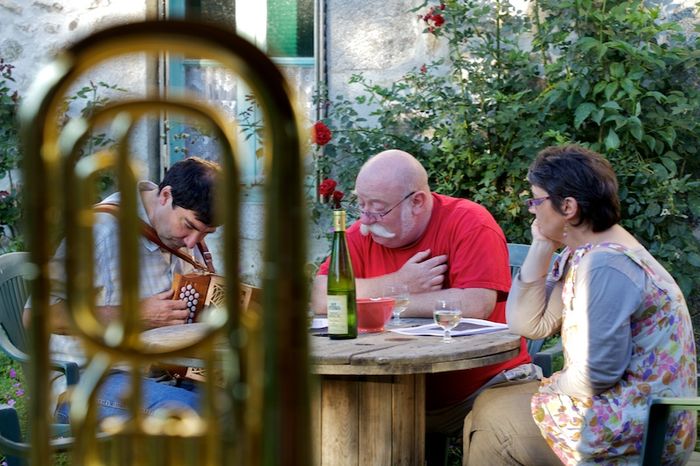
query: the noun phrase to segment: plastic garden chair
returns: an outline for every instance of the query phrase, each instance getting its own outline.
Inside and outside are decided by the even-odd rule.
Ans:
[[[700,411],[700,398],[669,398],[656,398],[652,399],[649,409],[649,414],[641,453],[642,461],[642,465],[646,466],[659,465],[661,461],[669,416],[672,410],[687,410]],[[700,463],[700,452],[693,452],[691,456],[691,460],[689,464],[696,464]]]
[[[29,254],[25,252],[15,252],[6,254],[0,256],[0,349],[12,359],[19,362],[26,368],[29,362],[29,357],[26,353],[27,336],[22,321],[23,310],[29,294],[29,286],[28,279],[31,268],[28,263]],[[15,409],[7,405],[0,405],[0,452],[6,455],[7,466],[23,466],[27,464],[26,458],[31,447],[29,444],[22,442],[19,418]],[[65,374],[68,385],[72,385],[78,383],[79,371],[77,364],[70,362],[51,361],[55,369]],[[52,429],[54,436],[62,437],[70,434],[69,424],[53,424]],[[65,438],[56,444],[59,449],[63,449],[69,445]]]
[[[551,376],[553,369],[553,361],[554,357],[562,353],[561,342],[559,342],[554,346],[545,350],[541,350],[545,339],[539,339],[533,340],[527,339],[527,343],[528,351],[534,364],[540,367],[545,377]],[[508,243],[509,259],[509,265],[511,270],[511,274],[513,279],[517,276],[528,252],[530,246],[525,244]],[[554,255],[549,268],[554,262],[558,255]]]

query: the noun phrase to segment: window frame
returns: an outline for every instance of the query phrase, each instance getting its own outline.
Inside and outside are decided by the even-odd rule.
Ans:
[[[235,0],[235,20],[236,32],[263,50],[266,50],[267,20],[267,1]],[[322,56],[321,23],[319,16],[324,10],[324,0],[314,0],[313,57],[270,57],[273,62],[281,66],[308,68],[316,67],[314,81],[316,90],[325,79]],[[260,149],[258,139],[254,137],[246,138],[241,134],[238,138],[238,153],[244,154],[241,165],[241,181],[243,185],[252,186],[264,183],[264,161],[256,155]],[[207,60],[188,60],[172,55],[167,55],[163,58],[165,74],[163,81],[163,92],[167,94],[178,94],[186,89],[185,70],[188,65],[208,66]],[[160,133],[168,136],[163,139],[161,158],[161,166],[168,166],[184,157],[184,152],[176,149],[184,149],[184,141],[176,140],[172,137],[185,131],[185,124],[174,119],[169,119],[164,115]],[[163,13],[164,18],[185,19],[186,0],[168,0]],[[245,102],[245,96],[252,93],[244,84],[237,86],[236,102]],[[260,109],[255,108],[253,112],[252,121],[258,121]],[[321,119],[320,109],[316,105],[314,118]],[[238,108],[239,115],[246,108]]]

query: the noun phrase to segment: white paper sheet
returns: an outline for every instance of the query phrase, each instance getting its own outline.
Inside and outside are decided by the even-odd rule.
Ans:
[[[503,330],[508,328],[507,324],[497,323],[481,319],[467,318],[462,318],[459,324],[449,332],[453,336],[461,336],[493,332]],[[413,327],[399,328],[391,328],[390,331],[406,335],[415,335],[442,336],[445,331],[435,323],[427,324]]]
[[[328,325],[328,319],[326,318],[314,317],[312,320],[311,324],[310,329],[319,329],[326,328]]]

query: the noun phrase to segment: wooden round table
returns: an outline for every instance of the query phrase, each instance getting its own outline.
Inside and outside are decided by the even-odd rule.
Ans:
[[[516,356],[520,349],[520,337],[503,331],[454,338],[453,344],[443,344],[436,336],[406,336],[389,331],[375,334],[364,334],[353,340],[331,340],[325,336],[312,335],[310,339],[312,372],[319,375],[318,396],[312,396],[312,446],[315,450],[315,460],[317,465],[422,465],[424,461],[425,409],[425,374],[475,368],[505,361]]]

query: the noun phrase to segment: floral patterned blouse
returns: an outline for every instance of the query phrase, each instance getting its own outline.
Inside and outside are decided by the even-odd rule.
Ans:
[[[650,400],[655,397],[696,396],[696,356],[693,330],[686,304],[679,288],[662,266],[644,249],[632,250],[616,243],[604,243],[594,246],[587,244],[571,252],[565,249],[548,278],[548,283],[557,282],[551,300],[560,311],[551,312],[552,302],[535,305],[544,295],[544,283],[524,284],[516,279],[509,301],[509,319],[519,320],[518,325],[537,327],[535,338],[560,331],[564,353],[564,368],[543,381],[531,401],[532,414],[543,436],[560,459],[567,465],[595,464],[616,465],[638,464]],[[672,413],[666,438],[663,464],[684,464],[695,443],[696,417],[694,412],[680,411]],[[582,259],[591,252],[607,254],[596,271],[590,266],[592,259],[586,258],[586,267],[581,267]],[[621,274],[618,283],[612,278],[625,269],[640,268],[641,283],[629,281],[629,275]],[[614,348],[600,349],[594,346],[606,344],[605,332],[614,337]],[[632,261],[618,268],[620,254]],[[602,302],[607,303],[606,309],[594,309]],[[607,352],[612,362],[599,358]],[[601,277],[611,277],[602,284]],[[604,327],[614,322],[614,329]]]

